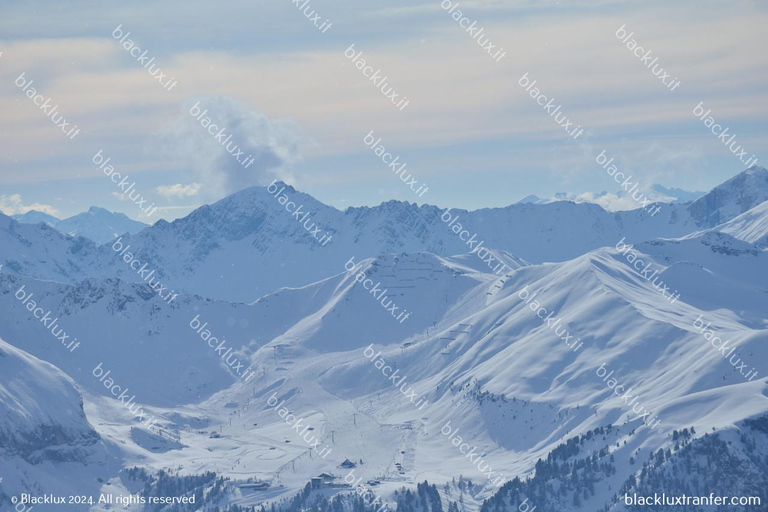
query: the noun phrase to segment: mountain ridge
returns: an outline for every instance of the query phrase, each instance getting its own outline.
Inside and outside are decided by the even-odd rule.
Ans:
[[[135,234],[150,225],[133,220],[122,213],[114,212],[95,206],[91,206],[88,211],[63,219],[59,219],[53,216],[37,211],[31,210],[23,214],[18,214],[10,216],[16,221],[25,224],[33,224],[44,223],[67,235],[74,237],[82,236],[100,245],[112,241],[121,234],[128,233]]]
[[[463,254],[477,248],[479,242],[488,249],[508,252],[529,263],[567,261],[599,247],[615,245],[623,236],[630,244],[658,238],[677,238],[712,227],[713,219],[734,218],[744,209],[768,195],[768,170],[754,168],[738,175],[691,204],[664,204],[658,215],[652,216],[641,210],[611,213],[594,204],[564,202],[545,204],[514,204],[501,208],[485,208],[471,211],[389,200],[376,207],[354,207],[341,212],[285,184],[285,190],[313,223],[332,234],[330,243],[319,245],[302,224],[264,187],[250,187],[171,222],[160,221],[134,235],[123,235],[121,243],[154,269],[171,288],[209,297],[248,303],[282,286],[300,286],[323,278],[339,270],[350,256],[365,258],[396,252],[428,252],[445,257]],[[93,250],[81,242],[63,240],[56,243],[70,247],[43,262],[14,262],[0,245],[0,263],[5,259],[11,271],[67,282],[90,276],[116,276],[126,280],[139,280],[134,271],[119,259],[108,243]],[[25,244],[40,244],[34,230],[14,229],[25,234]],[[755,182],[759,187],[743,195],[744,187]],[[466,236],[453,231],[459,224],[468,232]],[[284,184],[273,184],[277,192]],[[458,216],[458,222],[447,221]]]

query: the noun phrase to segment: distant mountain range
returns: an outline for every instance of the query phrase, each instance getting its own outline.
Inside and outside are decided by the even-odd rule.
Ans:
[[[21,223],[28,224],[44,223],[65,234],[72,236],[81,236],[89,239],[100,245],[111,241],[125,233],[134,234],[149,226],[148,225],[131,219],[121,213],[116,213],[94,206],[86,212],[61,220],[51,215],[33,210],[20,214],[12,215],[13,219]]]
[[[342,212],[282,183],[289,200],[300,206],[308,217],[304,224],[317,226],[332,234],[330,243],[321,246],[265,187],[244,189],[212,205],[206,205],[173,222],[161,221],[133,235],[122,236],[121,244],[154,269],[171,288],[212,298],[249,302],[282,286],[300,286],[340,271],[349,257],[364,258],[399,252],[427,252],[442,256],[460,255],[475,249],[481,240],[487,249],[506,251],[530,263],[567,261],[599,247],[611,246],[624,236],[629,243],[664,237],[679,237],[723,224],[768,199],[768,170],[752,167],[688,204],[664,204],[654,217],[641,210],[610,213],[595,204],[562,202],[542,204],[521,204],[470,211],[454,209],[447,213],[448,220],[458,215],[458,224],[476,237],[470,246],[442,220],[445,209],[392,200],[375,207],[350,208]],[[72,283],[88,277],[117,277],[134,280],[136,274],[108,245],[98,248],[73,240],[57,239],[45,230],[34,226],[11,226],[4,223],[30,241],[8,240],[0,246],[0,261],[26,275]],[[27,253],[30,242],[40,250],[20,261],[17,255]],[[41,260],[56,244],[63,247]]]
[[[516,202],[520,204],[532,203],[541,204],[562,201],[568,201],[578,203],[592,203],[597,204],[609,211],[623,211],[635,209],[636,204],[626,192],[620,190],[615,193],[604,192],[578,194],[572,193],[560,192],[549,198],[544,198],[534,195],[530,195]],[[692,192],[677,188],[668,188],[655,184],[644,194],[654,202],[676,204],[692,202],[702,196],[706,192]]]
[[[54,228],[61,220],[52,215],[34,210],[30,210],[23,214],[18,214],[12,215],[12,218],[21,223],[28,224],[33,224],[44,223]]]

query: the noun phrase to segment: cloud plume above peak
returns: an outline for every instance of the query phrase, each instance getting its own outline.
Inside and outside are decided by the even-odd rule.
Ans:
[[[290,167],[301,158],[301,150],[305,137],[298,125],[291,120],[271,119],[226,96],[219,96],[194,98],[186,101],[178,118],[161,132],[156,140],[158,148],[153,148],[167,158],[189,169],[195,182],[199,183],[201,194],[211,198],[219,198],[251,186],[267,184],[275,179],[290,180]]]

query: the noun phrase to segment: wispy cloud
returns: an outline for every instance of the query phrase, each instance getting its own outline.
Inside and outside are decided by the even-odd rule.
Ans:
[[[14,194],[10,195],[0,195],[0,210],[7,215],[23,214],[33,210],[57,217],[61,216],[59,213],[53,206],[39,203],[25,204],[24,203],[20,194]]]
[[[197,183],[193,183],[188,185],[179,184],[160,186],[156,188],[156,192],[167,199],[190,197],[198,195],[201,189],[201,184]]]

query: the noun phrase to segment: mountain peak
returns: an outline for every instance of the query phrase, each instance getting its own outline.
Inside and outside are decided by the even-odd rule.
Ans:
[[[691,203],[689,210],[700,227],[713,227],[729,220],[753,208],[768,199],[768,172],[764,167],[753,166],[715,187],[708,193]]]
[[[747,174],[752,176],[767,175],[768,171],[765,167],[759,166],[755,164],[744,171],[743,172],[742,174]]]
[[[316,199],[309,195],[294,188],[293,186],[282,181],[275,181],[267,185],[261,185],[245,188],[219,200],[211,205],[215,209],[236,207],[237,206],[246,207],[251,206],[255,203],[263,203],[270,195],[275,200],[280,196],[284,194],[290,196],[291,200],[295,200],[295,196],[300,196],[299,200],[305,203],[320,204]]]
[[[32,224],[44,223],[50,226],[55,227],[59,220],[58,218],[49,214],[36,210],[30,210],[22,214],[17,214],[10,216],[15,220],[21,223]]]
[[[535,203],[535,204],[548,202],[547,201],[547,200],[536,195],[532,194],[521,199],[514,204],[522,204]]]

